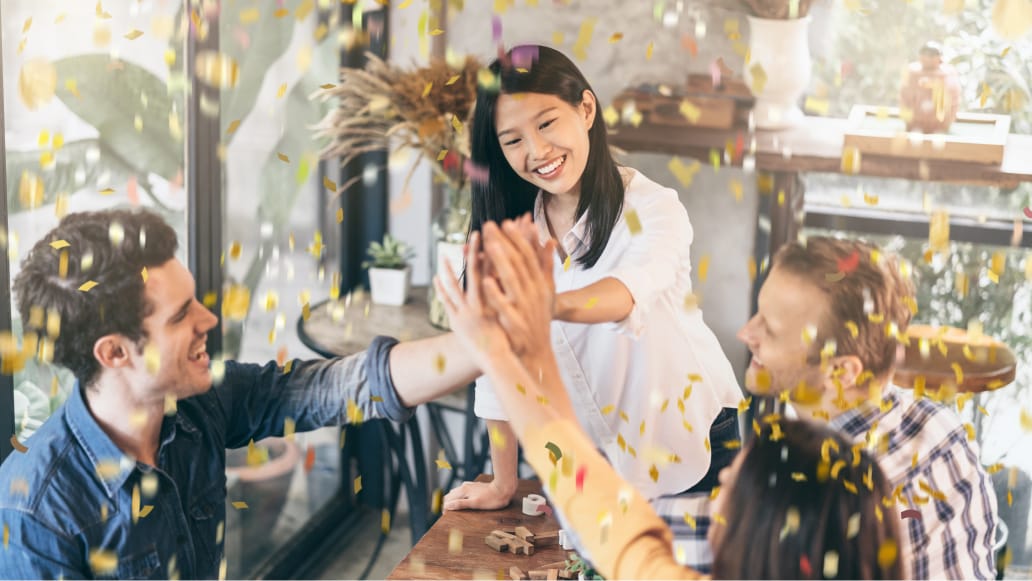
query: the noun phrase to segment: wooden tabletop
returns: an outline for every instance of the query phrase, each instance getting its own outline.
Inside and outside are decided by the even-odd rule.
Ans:
[[[936,327],[915,324],[909,326],[907,333],[910,341],[906,348],[906,359],[897,366],[892,382],[902,387],[913,389],[919,377],[924,379],[926,389],[937,389],[944,386],[950,386],[958,392],[982,392],[1001,388],[1013,382],[1016,374],[1016,359],[1014,353],[1006,344],[985,335],[973,337],[966,330],[950,327]],[[958,368],[960,373],[960,382],[957,375]]]
[[[999,166],[938,160],[920,160],[888,156],[866,155],[862,157],[858,175],[1013,187],[1022,182],[1032,181],[1032,135],[1011,134],[1008,138],[1003,161]],[[843,138],[848,121],[844,119],[806,116],[801,124],[791,129],[776,131],[756,131],[756,169],[765,171],[842,173]],[[636,127],[624,124],[610,130],[609,143],[628,151],[665,153],[708,160],[711,150],[723,151],[729,142],[733,147],[741,135],[744,150],[749,151],[751,137],[745,127],[714,129],[643,124]]]
[[[444,514],[386,579],[470,579],[474,578],[509,579],[509,568],[514,565],[525,571],[535,569],[547,564],[566,560],[568,552],[557,545],[535,549],[534,554],[529,556],[495,552],[483,539],[495,529],[513,529],[517,526],[524,526],[533,533],[557,531],[560,527],[553,515],[529,516],[522,514],[522,498],[528,494],[540,494],[540,482],[536,480],[519,480],[516,498],[506,509],[492,511],[450,511]],[[452,531],[462,535],[461,550],[456,552],[449,550]],[[491,479],[482,475],[476,480],[487,481]]]
[[[403,307],[372,304],[369,293],[355,292],[348,297],[324,301],[311,308],[309,318],[299,323],[299,337],[305,345],[324,355],[345,356],[366,350],[376,336],[383,335],[394,337],[401,341],[424,339],[448,332],[430,324],[426,286],[411,288],[407,303]],[[465,391],[459,390],[434,401],[462,409],[466,407]]]

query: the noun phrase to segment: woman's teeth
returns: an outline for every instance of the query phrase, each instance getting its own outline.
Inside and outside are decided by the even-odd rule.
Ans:
[[[565,155],[552,163],[546,166],[537,169],[536,172],[540,174],[545,175],[553,172],[557,169],[563,164],[565,160]]]

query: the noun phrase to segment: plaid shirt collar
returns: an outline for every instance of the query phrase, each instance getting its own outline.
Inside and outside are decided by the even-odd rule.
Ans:
[[[886,417],[897,410],[901,402],[897,387],[890,385],[883,391],[881,401],[866,401],[855,407],[849,409],[832,419],[829,423],[831,428],[842,432],[855,439],[864,434],[880,423]]]

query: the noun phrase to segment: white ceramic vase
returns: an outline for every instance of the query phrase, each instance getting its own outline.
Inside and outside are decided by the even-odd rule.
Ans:
[[[409,290],[411,275],[411,266],[407,266],[403,269],[373,268],[368,269],[370,284],[371,299],[374,304],[396,306],[400,306],[405,304]]]
[[[758,129],[782,129],[791,127],[799,123],[804,115],[799,106],[800,99],[810,83],[812,63],[808,43],[809,16],[798,19],[776,20],[747,16],[750,26],[749,39],[750,61],[745,68],[745,80],[756,99],[753,111],[753,120]]]

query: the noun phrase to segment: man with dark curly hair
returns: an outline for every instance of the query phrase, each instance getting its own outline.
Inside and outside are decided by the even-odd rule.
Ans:
[[[210,362],[205,339],[218,319],[197,300],[193,276],[176,257],[176,233],[156,215],[147,211],[112,210],[68,215],[31,250],[14,284],[19,311],[26,324],[24,341],[74,373],[77,385],[67,400],[27,442],[28,450],[14,453],[0,466],[0,520],[4,528],[0,578],[36,578],[145,577],[216,578],[224,564],[222,537],[226,497],[225,450],[282,433],[291,420],[298,432],[347,423],[349,418],[407,418],[414,406],[471,381],[478,373],[451,335],[399,345],[392,338],[378,337],[366,352],[332,360],[290,361],[284,366]],[[430,374],[438,353],[454,353],[443,372]]]

